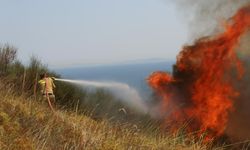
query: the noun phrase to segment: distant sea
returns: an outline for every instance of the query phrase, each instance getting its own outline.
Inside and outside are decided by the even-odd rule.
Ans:
[[[172,69],[172,65],[175,63],[170,61],[150,62],[148,62],[144,61],[146,62],[134,63],[121,64],[111,65],[103,65],[93,66],[75,67],[59,69],[56,69],[56,72],[62,75],[63,78],[72,79],[83,80],[104,81],[113,81],[126,83],[130,86],[136,88],[140,93],[145,94],[145,92],[148,92],[149,88],[146,82],[147,77],[153,72],[158,71],[171,71]]]

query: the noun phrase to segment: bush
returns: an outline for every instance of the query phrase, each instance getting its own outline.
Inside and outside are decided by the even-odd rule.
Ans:
[[[16,48],[9,45],[10,44],[5,44],[4,46],[0,47],[0,76],[6,75],[8,73],[8,69],[11,64],[16,60],[17,53],[17,49]]]

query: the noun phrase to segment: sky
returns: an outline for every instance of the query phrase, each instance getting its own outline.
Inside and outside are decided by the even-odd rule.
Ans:
[[[98,64],[113,64],[138,60],[158,60],[162,59],[171,60],[175,60],[176,56],[187,40],[187,25],[183,22],[174,5],[163,0],[0,0],[0,44],[9,43],[18,49],[18,55],[22,62],[28,63],[30,57],[34,55],[51,68],[55,68],[76,66]]]

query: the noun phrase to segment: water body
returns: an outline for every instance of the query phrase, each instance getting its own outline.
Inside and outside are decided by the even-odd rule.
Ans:
[[[61,74],[63,78],[78,80],[86,80],[104,82],[118,82],[127,84],[132,87],[136,89],[142,96],[142,97],[146,97],[150,90],[146,82],[147,77],[153,72],[156,71],[170,71],[172,70],[172,66],[174,62],[168,61],[163,61],[159,62],[146,62],[134,63],[111,65],[106,65],[82,67],[66,68],[62,69],[58,69],[55,71]]]

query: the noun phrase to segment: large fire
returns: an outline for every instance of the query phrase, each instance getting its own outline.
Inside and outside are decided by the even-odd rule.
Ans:
[[[228,114],[234,110],[234,100],[241,94],[233,87],[233,80],[240,80],[244,73],[243,65],[237,55],[237,47],[239,44],[240,39],[250,28],[250,5],[240,9],[224,26],[224,32],[215,36],[203,38],[196,41],[194,45],[190,46],[185,46],[178,56],[172,73],[156,72],[151,75],[148,79],[149,84],[162,99],[162,111],[169,115],[164,118],[168,122],[176,122],[171,124],[174,129],[180,127],[176,125],[188,122],[187,131],[192,132],[198,131],[199,134],[203,133],[207,133],[207,138],[210,139],[224,134],[228,121]],[[237,78],[235,77],[234,73],[237,73]],[[171,111],[168,109],[173,108]]]

